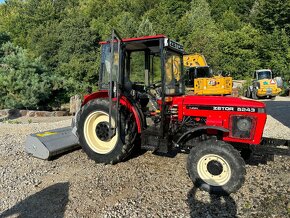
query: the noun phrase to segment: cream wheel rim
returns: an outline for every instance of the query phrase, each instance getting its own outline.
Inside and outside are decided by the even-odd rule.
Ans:
[[[220,186],[224,185],[230,180],[231,174],[231,169],[228,163],[225,159],[218,155],[214,154],[209,154],[204,156],[198,161],[197,168],[198,173],[201,179],[208,184],[214,186]]]
[[[102,111],[95,111],[90,114],[86,119],[84,125],[84,133],[86,141],[90,148],[95,152],[101,154],[105,154],[109,153],[115,148],[118,138],[118,131],[116,131],[116,133],[114,137],[108,140],[101,140],[98,136],[96,132],[96,130],[97,126],[101,123],[109,123],[109,115],[106,113]],[[113,127],[115,124],[114,120],[112,119],[111,118],[112,124]]]

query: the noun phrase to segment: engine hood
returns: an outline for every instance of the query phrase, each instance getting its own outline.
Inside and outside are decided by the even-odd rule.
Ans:
[[[232,97],[212,96],[184,96],[183,99],[183,104],[186,105],[195,105],[214,106],[230,106],[245,107],[264,108],[265,108],[265,104],[262,102],[260,102],[252,100],[247,100],[236,97]]]

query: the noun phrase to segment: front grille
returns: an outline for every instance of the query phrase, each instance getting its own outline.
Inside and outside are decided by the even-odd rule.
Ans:
[[[170,113],[172,117],[173,118],[177,118],[178,116],[178,105],[172,105],[172,107],[170,109]]]

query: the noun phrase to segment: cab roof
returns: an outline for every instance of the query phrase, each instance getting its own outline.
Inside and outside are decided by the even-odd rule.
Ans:
[[[158,35],[145,36],[139,37],[129,38],[125,38],[121,40],[124,42],[128,42],[143,41],[148,41],[156,39],[165,38],[166,38],[168,37],[162,34],[156,34]],[[107,44],[111,42],[109,41],[103,41],[99,42],[99,44]]]
[[[164,35],[160,34],[159,35],[147,36],[132,38],[128,38],[122,39],[122,41],[125,45],[127,51],[132,51],[130,52],[138,51],[142,51],[149,50],[153,53],[159,53],[160,39],[163,39],[168,38]],[[110,44],[110,41],[103,41],[99,43],[102,45],[106,45]]]
[[[158,34],[158,35],[145,36],[132,38],[128,38],[122,39],[122,41],[125,47],[126,51],[132,52],[137,51],[149,51],[155,54],[156,54],[160,53],[160,45],[163,44],[164,46],[169,48],[179,53],[185,54],[184,53],[183,46],[177,42],[168,38],[167,36],[162,34]],[[104,46],[106,46],[110,44],[110,40],[106,41],[103,41],[98,44],[100,44]],[[117,41],[118,40],[114,41],[117,42]],[[164,40],[164,45],[163,43]]]
[[[260,70],[256,70],[256,72],[271,71],[271,69],[258,69]]]

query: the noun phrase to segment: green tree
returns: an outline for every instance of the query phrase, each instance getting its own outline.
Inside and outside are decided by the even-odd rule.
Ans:
[[[269,34],[263,34],[262,39],[259,44],[258,47],[258,52],[259,60],[260,58],[262,64],[262,68],[268,68],[272,69],[277,76],[283,76],[281,75],[288,77],[290,76],[290,42],[289,38],[286,33],[285,30],[275,29],[272,34],[268,33]]]
[[[248,16],[255,1],[256,0],[238,0],[240,1],[232,0],[208,0],[208,2],[210,6],[212,15],[215,20],[218,21],[221,19],[225,11],[231,10],[244,21],[246,21],[248,20]]]
[[[219,33],[216,24],[211,16],[209,5],[206,0],[196,1],[198,0],[192,0],[190,10],[188,10],[178,22],[177,27],[179,31],[179,40],[183,43],[185,47],[187,52],[194,53],[196,52],[204,54],[211,66],[216,66],[216,59],[219,55],[219,51],[217,48],[217,37]]]
[[[220,24],[225,30],[232,31],[239,29],[243,26],[243,22],[241,21],[240,17],[236,15],[232,9],[228,9],[230,10],[225,11],[222,16],[220,21],[219,22]]]
[[[27,51],[19,47],[15,47],[12,43],[8,42],[3,44],[0,51],[3,51],[4,55],[0,60],[0,108],[37,108],[46,107],[47,105],[46,101],[48,100],[51,93],[52,88],[51,77],[50,79],[46,70],[41,63],[39,58],[37,59],[33,59],[29,58]]]
[[[290,36],[290,1],[288,0],[257,0],[255,3],[251,12],[252,23],[257,27],[261,29],[271,33],[272,32],[276,29],[285,29],[286,33]]]
[[[289,74],[289,26],[290,2],[285,0],[243,0],[239,1],[229,0],[147,0],[111,0],[107,1],[99,0],[65,0],[61,1],[51,0],[6,0],[4,4],[0,4],[0,45],[10,41],[16,46],[20,46],[25,54],[20,57],[33,62],[38,61],[39,66],[50,74],[44,73],[53,82],[51,100],[59,103],[68,101],[70,95],[84,92],[87,86],[94,86],[97,82],[100,54],[99,41],[109,39],[112,27],[118,30],[123,38],[154,34],[164,34],[182,43],[185,47],[186,52],[196,52],[204,54],[209,64],[216,71],[220,70],[230,72],[236,78],[243,78],[250,75],[254,69],[270,67],[279,74]],[[139,72],[135,65],[144,60],[137,56],[134,62],[135,71]],[[1,67],[2,72],[8,69]],[[4,49],[0,55],[4,57]],[[28,65],[20,65],[27,69]]]
[[[172,38],[178,39],[180,31],[178,27],[177,26],[180,19],[186,12],[187,10],[190,6],[190,1],[183,0],[179,1],[171,0],[162,0],[153,8],[145,12],[144,16],[143,20],[144,19],[148,18],[151,23],[152,23],[153,31],[154,32],[158,34],[164,34]]]
[[[153,25],[152,24],[148,18],[144,16],[138,28],[137,33],[139,36],[154,35],[156,34],[153,29]]]
[[[0,47],[1,49],[2,45],[11,40],[10,39],[10,38],[7,33],[1,32],[0,33]],[[0,50],[0,60],[4,55],[4,51],[2,50]]]
[[[250,77],[255,70],[261,68],[261,61],[258,57],[258,45],[261,40],[261,35],[259,31],[254,28],[250,25],[246,25],[239,30],[235,31],[225,31],[221,33],[219,40],[219,49],[221,52],[218,58],[218,64],[219,62],[218,70],[220,70],[231,73],[235,79],[242,79],[246,77]]]

